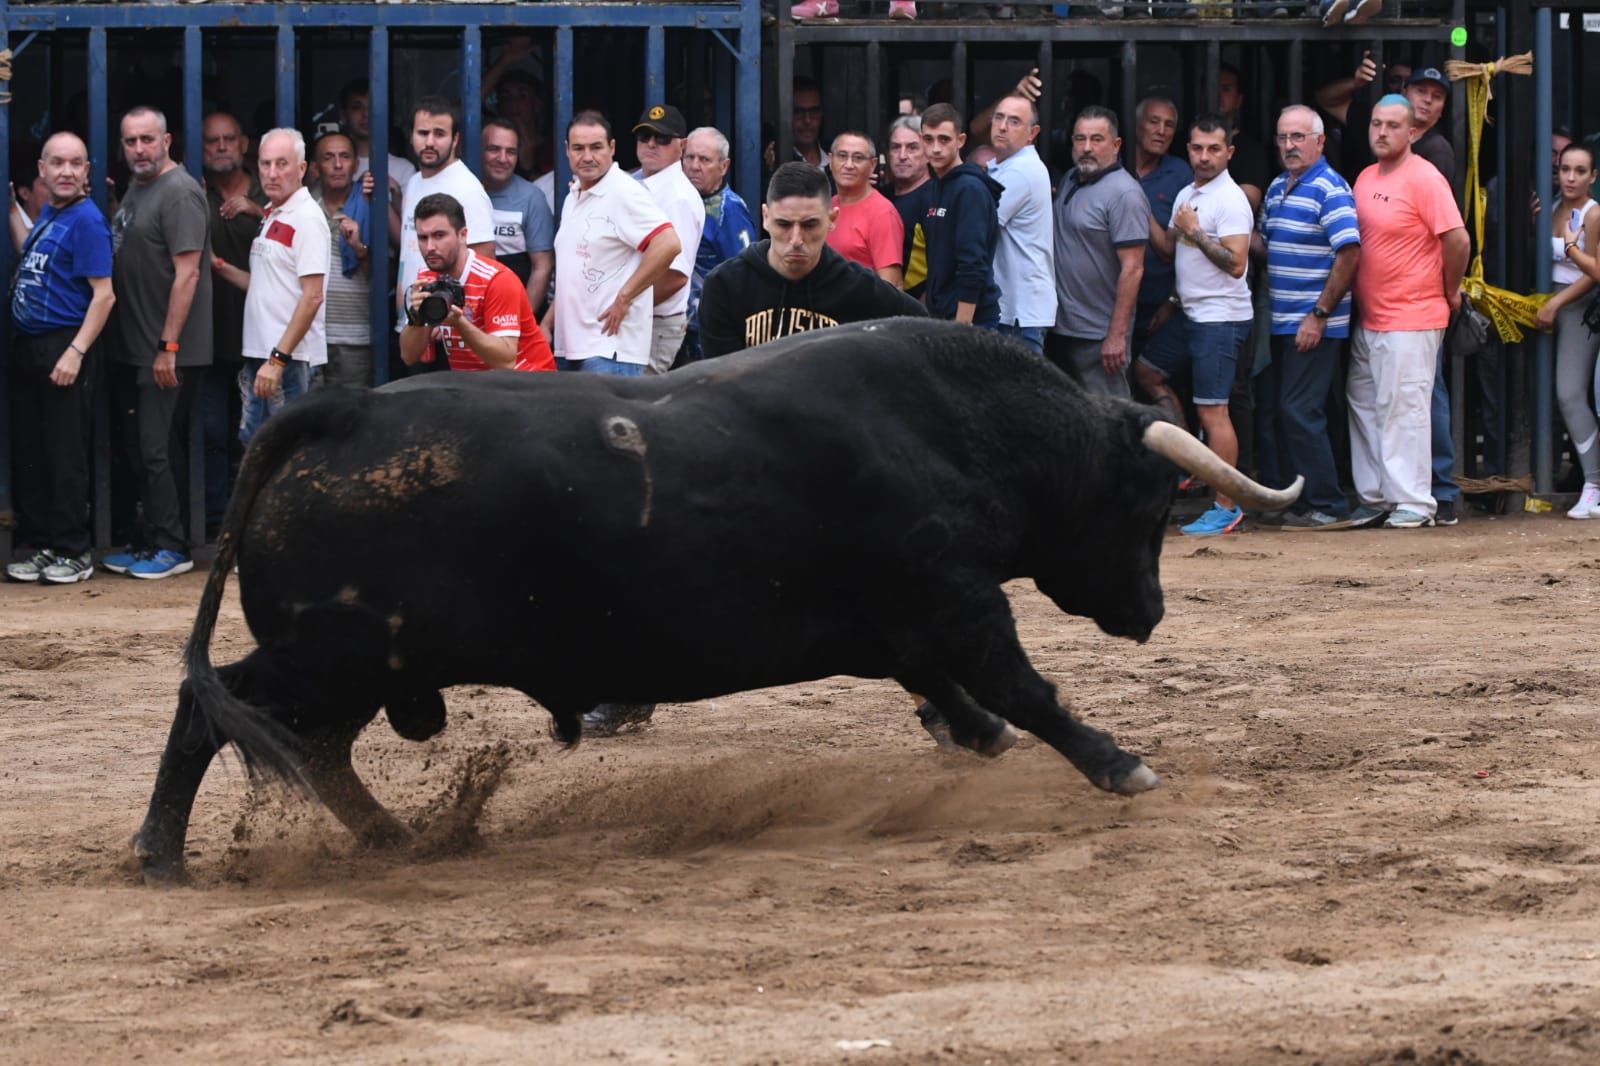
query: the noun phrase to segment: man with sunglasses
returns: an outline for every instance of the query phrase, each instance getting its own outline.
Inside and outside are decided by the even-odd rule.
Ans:
[[[646,373],[661,374],[670,370],[683,343],[686,330],[691,278],[705,222],[704,199],[685,175],[681,163],[687,131],[686,121],[679,110],[671,105],[652,105],[644,110],[634,128],[640,168],[636,175],[671,222],[681,245],[666,272],[655,282],[650,354]]]

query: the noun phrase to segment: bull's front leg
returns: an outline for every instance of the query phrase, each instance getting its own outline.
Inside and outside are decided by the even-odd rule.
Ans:
[[[1058,702],[1055,688],[1035,671],[1017,639],[1014,621],[1003,592],[998,589],[974,602],[970,599],[944,620],[952,624],[931,637],[950,676],[982,707],[1037,736],[1060,752],[1098,788],[1130,796],[1157,787],[1161,780],[1137,756],[1122,750],[1108,734],[1082,723]]]
[[[351,760],[351,751],[355,737],[359,730],[359,726],[353,731],[342,731],[325,735],[312,744],[307,766],[307,776],[316,795],[364,847],[381,849],[403,846],[411,842],[413,834],[376,800],[355,772]]]
[[[1014,746],[1019,736],[1007,722],[977,705],[965,691],[941,672],[932,669],[896,678],[914,697],[925,698],[916,711],[917,718],[942,749],[949,751],[966,749],[988,757],[996,757]]]
[[[207,726],[196,707],[190,682],[185,681],[181,684],[177,710],[159,766],[146,818],[131,842],[146,885],[165,886],[179,883],[184,875],[184,850],[188,825],[199,786],[220,745],[219,740]],[[219,672],[226,683],[235,667],[225,667]]]

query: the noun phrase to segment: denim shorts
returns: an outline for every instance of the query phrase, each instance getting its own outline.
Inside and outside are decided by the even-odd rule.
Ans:
[[[559,371],[593,373],[617,376],[642,376],[645,372],[645,365],[622,362],[613,356],[605,357],[595,356],[582,359],[556,358],[557,367]]]
[[[1191,369],[1193,402],[1198,406],[1226,405],[1233,388],[1238,357],[1252,330],[1253,320],[1217,323],[1196,322],[1178,312],[1159,332],[1149,338],[1139,360],[1169,378],[1186,368]]]

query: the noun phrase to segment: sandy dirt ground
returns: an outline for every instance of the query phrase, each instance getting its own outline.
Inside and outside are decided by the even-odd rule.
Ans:
[[[1204,544],[1171,539],[1164,560],[1168,618],[1144,647],[1106,637],[1020,584],[1011,591],[1026,647],[1082,713],[1148,759],[1166,786],[1132,801],[1098,793],[1050,749],[1029,739],[996,761],[937,753],[892,684],[841,678],[662,710],[648,730],[564,752],[547,737],[547,715],[513,692],[454,689],[448,730],[421,746],[399,740],[380,719],[358,745],[358,766],[382,800],[419,828],[477,819],[478,834],[432,833],[408,855],[361,853],[327,814],[273,791],[252,792],[236,760],[216,763],[201,793],[189,846],[190,887],[160,892],[140,886],[127,860],[175,701],[177,661],[203,575],[147,585],[103,573],[82,587],[0,587],[0,1051],[6,1062],[675,1063],[1593,1063],[1600,1060],[1600,745],[1597,740],[1600,525],[1521,516],[1470,519],[1455,529],[1306,535],[1254,532]],[[215,648],[218,662],[239,656],[249,640],[231,592]]]

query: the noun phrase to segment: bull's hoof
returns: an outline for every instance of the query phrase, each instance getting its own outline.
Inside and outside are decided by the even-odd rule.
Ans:
[[[140,837],[135,836],[132,842],[133,855],[138,864],[139,872],[145,887],[165,889],[179,887],[188,882],[182,854],[169,856],[159,855],[142,843]]]
[[[415,842],[416,836],[412,831],[397,821],[392,819],[376,823],[366,828],[359,836],[359,843],[366,849],[379,851],[392,850],[408,847]]]
[[[655,704],[634,704],[602,703],[583,715],[581,736],[588,738],[614,736],[622,732],[641,728],[651,720]]]
[[[997,757],[1013,747],[1020,738],[1019,733],[1009,724],[1004,724],[1002,728],[992,739],[974,748],[979,754],[992,758]]]
[[[1155,789],[1161,785],[1161,778],[1140,761],[1130,771],[1112,778],[1108,790],[1123,795],[1134,795]]]

